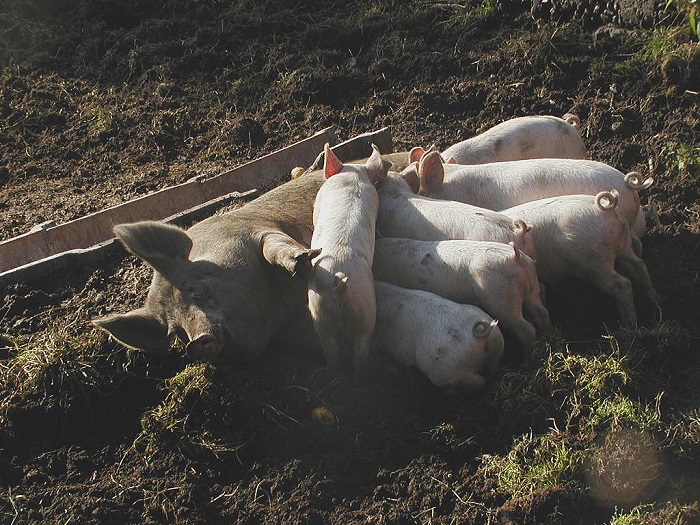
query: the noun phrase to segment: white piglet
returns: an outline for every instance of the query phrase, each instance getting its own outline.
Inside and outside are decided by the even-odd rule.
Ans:
[[[449,164],[440,165],[429,160],[436,153],[429,153],[422,157],[418,166],[418,184],[413,183],[413,188],[418,187],[418,194],[434,198],[458,201],[495,210],[501,210],[534,200],[561,195],[580,194],[594,194],[614,188],[619,194],[620,208],[626,216],[636,240],[644,234],[645,221],[639,198],[638,191],[649,187],[653,182],[652,177],[643,181],[641,175],[633,171],[626,175],[612,167],[598,161],[562,159],[536,159],[469,166]]]
[[[586,149],[580,134],[580,119],[575,115],[566,113],[562,118],[551,116],[529,116],[513,118],[497,125],[474,137],[448,147],[441,155],[447,161],[454,161],[460,164],[475,164],[536,158],[586,158]]]
[[[425,290],[459,303],[477,306],[499,320],[501,328],[514,336],[524,349],[528,349],[536,337],[536,331],[545,332],[551,329],[549,314],[541,301],[539,284],[533,260],[519,250],[514,243],[507,244],[492,242],[459,240],[437,241],[425,241],[397,238],[381,238],[376,240],[373,271],[376,279],[392,283],[405,288]]]
[[[396,237],[423,240],[445,240],[456,239],[489,241],[505,243],[513,242],[525,253],[534,259],[536,258],[533,242],[527,234],[528,226],[521,220],[513,219],[498,212],[462,203],[439,200],[416,195],[403,177],[408,173],[408,178],[417,180],[414,166],[409,166],[402,174],[390,173],[377,187],[380,202],[377,220],[377,233],[383,237]],[[431,158],[441,165],[439,155]]]
[[[377,148],[373,145],[373,153],[364,165],[343,165],[326,143],[324,171],[326,180],[317,193],[313,213],[314,229],[311,244],[312,250],[321,250],[321,254],[313,260],[308,286],[309,307],[315,329],[321,341],[327,365],[334,371],[353,369],[356,375],[363,375],[366,371],[370,339],[376,319],[376,307],[372,267],[375,237],[375,224],[378,206],[378,195],[372,184],[385,176],[386,169]]]
[[[377,321],[373,338],[373,343],[404,366],[415,366],[428,377],[434,385],[450,390],[459,389],[470,392],[484,386],[486,382],[484,375],[496,369],[503,354],[504,346],[503,338],[495,320],[477,307],[459,304],[426,291],[405,289],[382,281],[376,281]]]
[[[537,270],[540,281],[548,287],[573,275],[593,286],[616,301],[622,322],[626,325],[634,325],[637,320],[633,298],[633,286],[649,303],[658,304],[658,295],[652,286],[646,265],[633,251],[629,226],[625,218],[617,209],[618,195],[616,190],[590,195],[570,195],[538,200],[504,210],[504,214],[525,218],[532,227],[531,233],[537,249]]]

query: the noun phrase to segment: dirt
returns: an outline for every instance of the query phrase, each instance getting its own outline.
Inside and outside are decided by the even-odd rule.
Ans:
[[[683,334],[679,352],[655,356],[652,386],[663,382],[666,433],[653,438],[663,451],[655,483],[613,503],[628,507],[651,501],[662,506],[657,519],[696,519],[700,444],[696,428],[700,299],[700,171],[697,46],[681,17],[661,12],[654,2],[626,2],[606,20],[566,6],[546,14],[540,2],[494,2],[495,11],[479,10],[481,3],[307,1],[281,6],[277,3],[170,0],[155,4],[125,0],[38,2],[14,0],[0,6],[0,233],[4,241],[48,220],[64,222],[202,174],[217,174],[335,124],[341,139],[390,125],[396,150],[434,143],[443,148],[517,115],[577,113],[591,158],[656,177],[656,184],[641,196],[643,203],[657,202],[660,222],[643,237],[644,259],[662,299],[661,314],[640,304],[643,329],[667,320]],[[415,371],[377,372],[362,386],[327,375],[320,354],[289,353],[282,344],[249,366],[205,368],[194,391],[167,382],[189,367],[177,351],[152,357],[123,349],[92,328],[89,319],[141,305],[151,277],[146,267],[117,249],[109,259],[42,280],[0,287],[0,365],[6,370],[18,355],[17,341],[61,346],[63,336],[89,341],[85,349],[48,365],[40,395],[11,392],[2,384],[5,411],[0,414],[0,512],[4,523],[605,523],[613,516],[615,506],[565,482],[510,499],[481,467],[485,456],[506,453],[517,436],[563,422],[554,402],[506,418],[494,385],[469,399],[445,397]],[[617,325],[614,304],[580,284],[551,292],[551,315],[567,341],[597,343]],[[677,30],[657,56],[648,57],[653,26]],[[507,359],[494,382],[523,366],[519,359]],[[622,463],[636,449],[607,451]],[[331,418],[313,417],[319,406],[330,410]],[[673,441],[671,427],[683,433],[682,447]],[[606,464],[605,451],[594,457]]]

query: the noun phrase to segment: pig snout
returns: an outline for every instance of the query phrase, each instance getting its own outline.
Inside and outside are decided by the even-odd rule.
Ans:
[[[212,333],[204,332],[196,336],[187,344],[186,351],[193,359],[208,362],[215,362],[219,361],[224,345],[221,335],[218,337]]]

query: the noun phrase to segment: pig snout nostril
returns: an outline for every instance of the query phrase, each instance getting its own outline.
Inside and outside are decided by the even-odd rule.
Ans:
[[[202,333],[189,342],[186,349],[188,353],[195,359],[212,362],[218,361],[223,347],[221,340],[211,333]]]

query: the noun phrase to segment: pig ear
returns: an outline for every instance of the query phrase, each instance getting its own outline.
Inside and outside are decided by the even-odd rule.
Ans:
[[[311,268],[311,260],[316,257],[321,253],[321,249],[310,249],[302,245],[289,236],[281,232],[271,232],[264,235],[262,239],[262,250],[263,256],[268,263],[281,267],[288,271],[292,276],[300,276],[305,277]]]
[[[366,172],[370,181],[375,184],[381,181],[385,178],[391,163],[383,160],[378,147],[374,144],[372,144],[373,152],[366,162],[365,165]]]
[[[118,225],[114,227],[114,232],[128,251],[142,259],[157,271],[165,275],[172,269],[175,260],[187,260],[192,246],[192,240],[184,230],[164,223],[153,221],[145,221],[135,223]]]
[[[413,162],[400,173],[401,177],[406,181],[410,188],[412,192],[417,194],[420,188],[420,184],[418,174],[418,162]]]
[[[444,178],[444,168],[440,154],[435,151],[426,154],[421,160],[418,167],[418,172],[420,183],[420,190],[423,191],[432,192],[438,190],[442,185]]]
[[[342,171],[343,167],[342,163],[331,149],[327,142],[324,146],[325,159],[324,162],[324,174],[326,179]]]
[[[153,315],[151,311],[146,308],[141,308],[125,314],[114,314],[103,318],[92,320],[93,324],[108,332],[118,341],[128,347],[141,350],[164,350],[169,347],[168,326]]]
[[[448,164],[458,164],[457,160],[453,157],[451,157],[445,162]]]
[[[422,157],[425,153],[425,150],[421,147],[414,147],[410,150],[409,155],[409,163],[415,162],[419,162]]]

